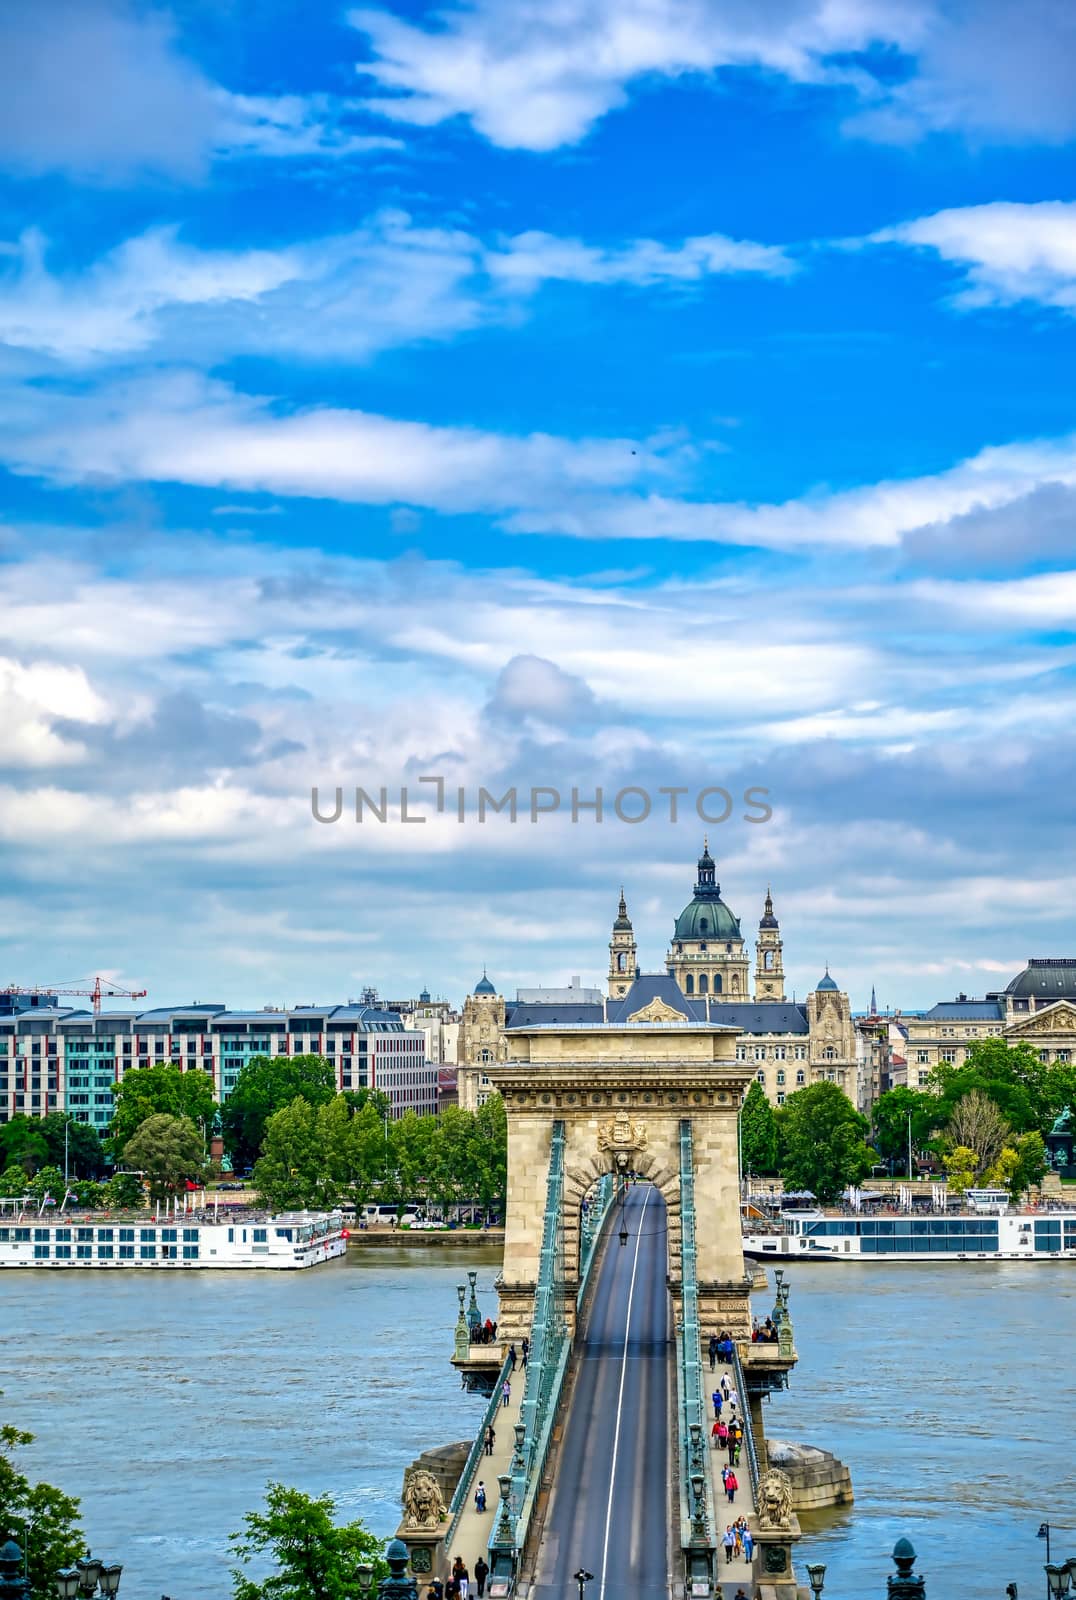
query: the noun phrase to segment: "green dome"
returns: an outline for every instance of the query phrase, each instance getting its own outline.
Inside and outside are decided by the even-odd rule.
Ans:
[[[716,879],[715,864],[704,841],[704,851],[698,862],[698,876],[693,898],[677,918],[673,936],[674,941],[706,941],[737,940],[741,938],[739,921],[720,898],[720,886]]]
[[[695,898],[681,913],[677,919],[673,936],[676,941],[698,941],[740,939],[741,935],[739,921],[720,898],[708,899]]]

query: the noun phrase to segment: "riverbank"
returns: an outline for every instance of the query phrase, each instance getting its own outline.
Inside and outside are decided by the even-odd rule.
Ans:
[[[348,1239],[349,1249],[416,1247],[495,1246],[503,1249],[505,1235],[503,1229],[474,1230],[439,1230],[428,1232],[419,1230],[379,1228],[363,1230],[351,1229]]]

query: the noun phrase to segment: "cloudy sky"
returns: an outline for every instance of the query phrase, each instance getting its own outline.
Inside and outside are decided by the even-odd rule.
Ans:
[[[448,6],[189,0],[169,8],[135,0],[9,0],[0,10],[0,828],[3,982],[66,982],[101,971],[167,1002],[287,1003],[431,989],[458,999],[486,964],[500,987],[602,975],[619,884],[625,884],[646,968],[659,966],[701,844],[697,791],[723,785],[738,803],[709,833],[726,899],[751,933],[769,880],[784,930],[789,981],[802,994],[828,965],[854,1000],[909,1006],[1002,985],[1030,954],[1073,954],[1076,604],[1076,13],[1066,1],[974,0],[483,0]],[[472,802],[512,787],[653,794],[650,820],[491,817],[479,825]],[[354,786],[389,790],[389,821],[353,821]],[[751,784],[769,789],[772,820],[750,824],[738,799]],[[346,803],[334,825],[312,819],[311,786]],[[660,787],[687,790],[673,824]],[[425,822],[400,821],[400,784]],[[446,810],[433,807],[430,775],[445,778]]]

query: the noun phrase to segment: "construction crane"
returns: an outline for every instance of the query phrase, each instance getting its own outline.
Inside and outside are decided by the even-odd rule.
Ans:
[[[109,980],[95,976],[92,988],[64,984],[50,985],[28,985],[12,984],[0,989],[0,994],[13,995],[24,994],[32,997],[61,995],[89,997],[92,1001],[94,1015],[100,1015],[102,999],[116,997],[132,999],[145,997],[148,993],[145,989],[135,991],[129,990]],[[88,979],[75,981],[89,983]]]

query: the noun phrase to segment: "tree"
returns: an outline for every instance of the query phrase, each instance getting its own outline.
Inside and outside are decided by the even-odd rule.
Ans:
[[[302,1097],[296,1097],[292,1102],[272,1115],[267,1124],[261,1154],[254,1166],[254,1182],[260,1199],[272,1210],[330,1207],[336,1203],[341,1185],[341,1159],[339,1123],[348,1124],[347,1109],[341,1097],[329,1106],[317,1107]]]
[[[391,1115],[392,1105],[390,1096],[379,1090],[361,1086],[361,1089],[344,1091],[342,1096],[348,1105],[350,1114],[354,1115],[368,1105],[372,1106],[378,1115],[383,1119],[387,1118]]]
[[[149,1118],[162,1114],[174,1118],[186,1118],[202,1130],[203,1147],[213,1127],[217,1112],[212,1077],[199,1068],[183,1071],[175,1064],[159,1064],[128,1069],[119,1083],[113,1085],[115,1104],[112,1123],[112,1135],[115,1151],[122,1154],[128,1165],[134,1164],[127,1159],[127,1143]]]
[[[741,1157],[744,1173],[771,1174],[777,1171],[777,1132],[773,1109],[761,1085],[756,1081],[751,1084],[741,1110]]]
[[[907,1163],[908,1149],[908,1119],[911,1118],[911,1140],[913,1151],[922,1147],[945,1116],[938,1097],[930,1092],[914,1090],[901,1086],[889,1090],[880,1095],[872,1110],[873,1145],[882,1159],[904,1169]]]
[[[779,1122],[782,1150],[782,1171],[788,1188],[810,1190],[821,1203],[831,1203],[838,1199],[846,1187],[861,1183],[876,1159],[864,1140],[868,1124],[837,1085],[825,1080],[795,1092],[787,1100]]]
[[[125,1161],[144,1173],[152,1199],[167,1199],[183,1187],[186,1181],[200,1175],[205,1165],[201,1132],[189,1118],[172,1116],[163,1113],[150,1116],[129,1140],[125,1148]]]
[[[970,1149],[975,1155],[977,1171],[983,1171],[997,1160],[1011,1131],[1010,1126],[993,1100],[982,1091],[976,1089],[965,1095],[956,1103],[947,1125],[947,1134],[956,1146]]]
[[[17,1470],[14,1459],[16,1450],[32,1444],[34,1435],[6,1424],[0,1426],[0,1543],[13,1538],[21,1547],[26,1545],[25,1523],[32,1523],[32,1537],[27,1550],[31,1600],[53,1600],[55,1573],[85,1553],[85,1544],[78,1520],[79,1502],[49,1484],[33,1482]]]
[[[974,1183],[977,1169],[977,1157],[975,1152],[967,1147],[959,1145],[943,1158],[946,1171],[949,1192],[960,1195]]]
[[[26,1191],[39,1201],[49,1194],[58,1205],[63,1201],[66,1188],[62,1171],[55,1167],[45,1166],[40,1168],[28,1185]]]
[[[103,1204],[113,1210],[140,1208],[146,1198],[142,1179],[132,1172],[115,1173],[104,1187]]]
[[[1002,1156],[1012,1157],[1006,1164],[1007,1172],[1000,1179],[1009,1190],[1014,1201],[1040,1182],[1049,1168],[1046,1146],[1042,1136],[1036,1129],[1018,1137],[1014,1144],[1002,1152]]]
[[[23,1113],[18,1113],[5,1124],[0,1125],[0,1162],[4,1167],[17,1166],[30,1176],[49,1161],[49,1145],[41,1130],[41,1119],[28,1117]]]
[[[234,1088],[221,1109],[220,1118],[225,1147],[236,1171],[252,1167],[260,1152],[269,1118],[299,1097],[314,1105],[326,1104],[336,1093],[334,1069],[321,1056],[300,1055],[293,1057],[253,1056],[240,1070]]]
[[[243,1532],[234,1534],[231,1541],[236,1556],[243,1564],[253,1561],[260,1570],[270,1560],[276,1568],[269,1577],[254,1579],[238,1568],[232,1570],[234,1600],[356,1600],[360,1592],[358,1565],[371,1564],[378,1579],[389,1571],[383,1555],[384,1545],[358,1520],[342,1525],[335,1524],[335,1503],[329,1495],[313,1497],[278,1483],[267,1485],[265,1512],[247,1513]]]
[[[942,1099],[945,1121],[959,1100],[978,1089],[996,1104],[1013,1129],[1022,1133],[1037,1128],[1043,1133],[1047,1132],[1057,1112],[1076,1093],[1076,1069],[1064,1063],[1045,1064],[1037,1050],[1026,1044],[1011,1046],[999,1038],[989,1038],[970,1043],[960,1066],[940,1062],[931,1075],[931,1083]]]
[[[60,1168],[66,1167],[71,1175],[95,1179],[104,1171],[106,1163],[100,1138],[95,1128],[64,1112],[51,1112],[39,1121],[39,1129],[47,1148],[47,1161]]]
[[[28,1182],[27,1175],[23,1167],[17,1164],[11,1164],[5,1168],[0,1177],[0,1197],[7,1198],[20,1198],[28,1192]]]

